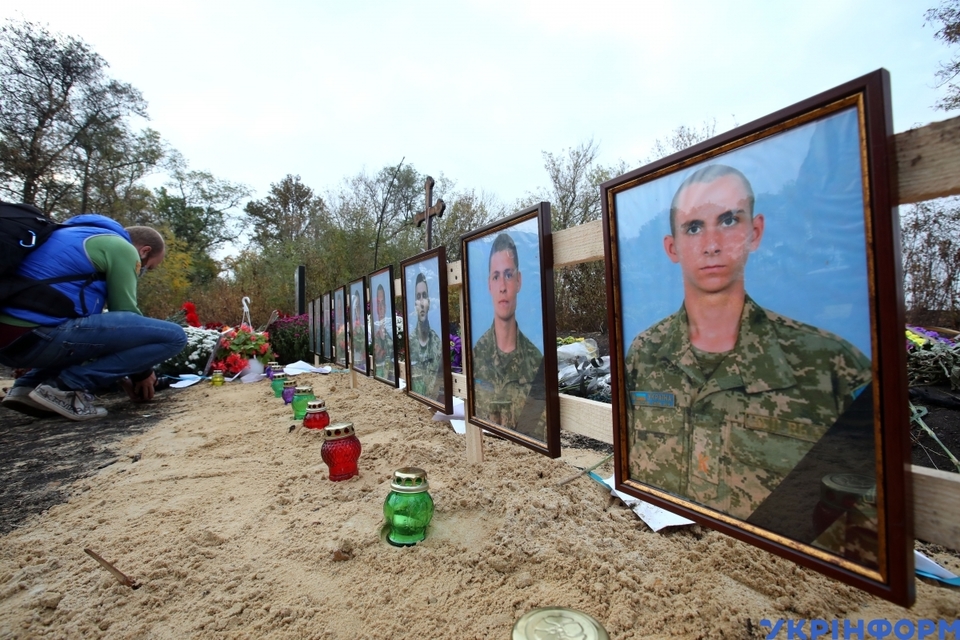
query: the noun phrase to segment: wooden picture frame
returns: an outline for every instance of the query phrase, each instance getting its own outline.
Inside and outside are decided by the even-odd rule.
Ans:
[[[554,458],[560,456],[560,431],[553,260],[549,202],[542,202],[461,237],[464,280],[464,339],[462,343],[468,391],[465,409],[468,421],[500,436]]]
[[[333,358],[332,355],[332,349],[331,328],[332,324],[331,317],[331,292],[326,292],[321,297],[321,314],[320,312],[321,323],[320,330],[322,342],[321,361],[326,362],[331,362]]]
[[[399,386],[400,374],[399,361],[397,357],[397,326],[394,305],[394,270],[391,264],[368,275],[369,288],[371,300],[371,319],[373,355],[373,378],[395,387]]]
[[[908,468],[910,462],[898,218],[889,187],[895,184],[888,73],[879,70],[612,180],[601,185],[611,344],[616,488],[907,607],[914,600],[912,510]]]
[[[367,318],[367,295],[366,276],[350,282],[347,286],[348,301],[347,310],[347,343],[350,356],[350,364],[352,369],[364,375],[370,376],[368,361],[367,348],[368,341]]]
[[[319,357],[322,350],[322,338],[320,328],[320,299],[316,298],[307,302],[307,306],[310,332],[310,340],[309,349],[312,354]]]
[[[425,252],[401,262],[402,284],[404,312],[405,368],[406,393],[412,397],[448,415],[453,413],[451,358],[447,334],[449,323],[446,252],[443,246]],[[419,341],[421,331],[427,334],[426,343]]]
[[[345,301],[348,295],[346,285],[333,289],[333,314],[332,337],[334,344],[334,363],[343,368],[348,368],[349,364],[349,352],[347,348],[346,333],[346,314]]]

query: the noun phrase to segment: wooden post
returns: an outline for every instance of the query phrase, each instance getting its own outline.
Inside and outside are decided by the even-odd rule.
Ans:
[[[432,219],[435,217],[441,217],[445,209],[445,202],[440,198],[435,205],[432,201],[432,190],[435,183],[433,177],[427,176],[425,183],[425,210],[416,214],[414,219],[418,227],[425,221],[427,225],[426,234],[426,250],[429,251],[432,247]]]

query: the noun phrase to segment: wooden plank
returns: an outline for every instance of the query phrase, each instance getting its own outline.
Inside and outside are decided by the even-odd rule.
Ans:
[[[467,399],[467,391],[466,378],[464,374],[452,373],[452,382],[453,386],[452,395],[463,399]]]
[[[898,172],[898,200],[900,204],[914,203],[935,198],[960,194],[960,116],[944,121],[932,123],[922,127],[894,135],[895,159]]]
[[[448,289],[457,289],[463,286],[462,267],[462,261],[447,263],[447,271]]]
[[[553,233],[554,267],[569,266],[591,261],[602,260],[604,256],[604,250],[601,220],[595,220],[578,226],[566,229]]]
[[[561,429],[589,437],[608,444],[613,444],[612,411],[610,404],[595,401],[564,394],[560,394],[560,411]]]
[[[466,454],[468,463],[482,463],[484,459],[482,432],[481,428],[468,422],[466,425]]]
[[[913,465],[910,469],[912,476],[915,538],[941,545],[956,550],[960,550],[960,474],[926,468]]]

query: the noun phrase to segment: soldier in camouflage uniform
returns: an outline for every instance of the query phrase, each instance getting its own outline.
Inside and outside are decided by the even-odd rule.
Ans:
[[[409,342],[411,375],[411,391],[432,400],[441,400],[444,393],[442,386],[443,342],[434,330],[430,327],[428,317],[430,302],[426,278],[423,273],[418,273],[415,282],[415,307],[417,314],[417,324]]]
[[[519,269],[516,245],[508,234],[502,232],[495,239],[490,252],[488,286],[494,306],[494,323],[479,339],[474,347],[472,359],[473,367],[474,416],[541,440],[545,440],[545,395],[542,370],[543,354],[520,330],[515,315],[518,295],[522,284],[522,277]]]
[[[639,334],[629,346],[625,361],[630,477],[742,519],[748,518],[872,380],[871,363],[857,348],[836,335],[763,309],[745,293],[744,272],[747,256],[758,247],[765,226],[762,214],[753,214],[754,196],[749,183],[740,171],[723,165],[710,165],[695,172],[680,185],[671,205],[671,235],[664,237],[664,248],[671,260],[680,264],[684,283],[684,303],[679,311]]]
[[[391,320],[386,315],[386,306],[385,291],[382,284],[377,287],[376,302],[376,319],[374,323],[374,354],[376,375],[390,381],[394,381],[395,373],[393,358],[394,358],[393,336]]]

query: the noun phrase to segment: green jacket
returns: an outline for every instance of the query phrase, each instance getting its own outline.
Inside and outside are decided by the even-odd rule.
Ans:
[[[542,353],[518,328],[516,349],[509,354],[498,350],[494,329],[492,325],[478,340],[473,350],[472,364],[473,368],[474,416],[495,424],[517,431],[541,441],[545,440],[545,418],[546,400],[542,384],[538,385],[539,392],[531,398],[531,391],[538,373],[542,376],[541,367],[543,359]],[[531,406],[522,421],[521,416],[529,401]]]
[[[751,514],[850,405],[859,391],[872,380],[871,362],[854,346],[834,334],[763,309],[747,296],[742,314],[736,347],[725,354],[702,354],[701,359],[714,359],[715,371],[705,376],[689,337],[689,326],[685,307],[638,335],[628,349],[625,363],[630,477],[745,520]]]

